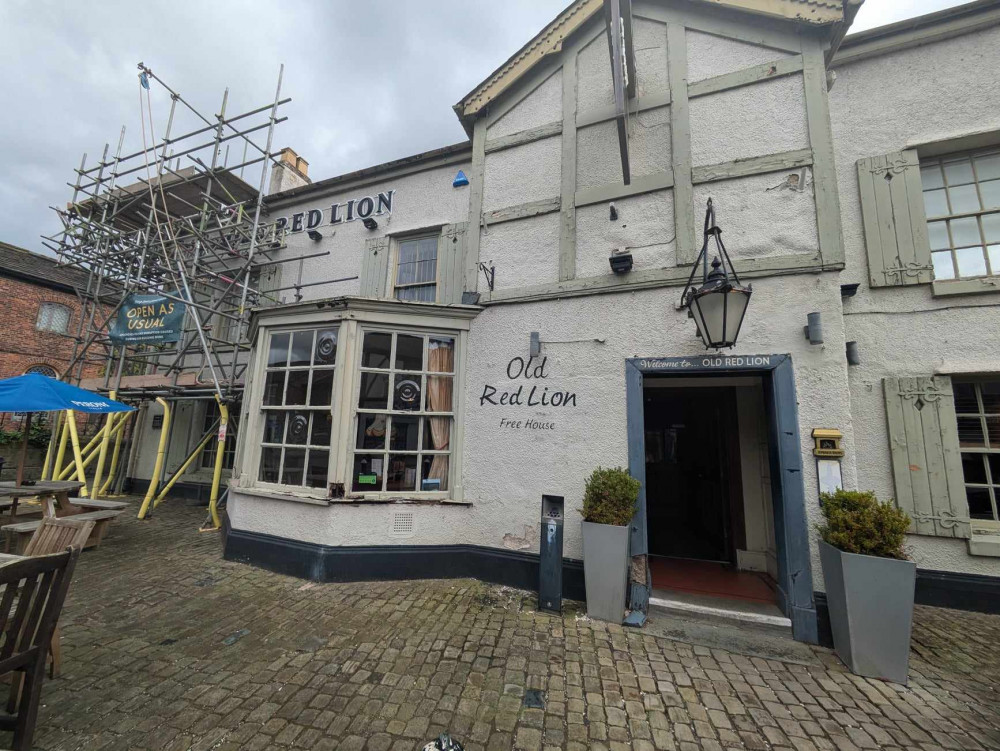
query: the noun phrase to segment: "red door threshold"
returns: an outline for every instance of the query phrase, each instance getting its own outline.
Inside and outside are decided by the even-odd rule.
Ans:
[[[774,589],[767,575],[754,572],[740,571],[720,563],[683,559],[650,556],[650,568],[653,588],[766,603],[774,603],[776,598]]]

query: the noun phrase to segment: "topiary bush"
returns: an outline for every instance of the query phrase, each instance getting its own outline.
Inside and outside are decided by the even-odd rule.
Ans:
[[[612,468],[597,467],[586,482],[584,494],[582,514],[585,521],[589,522],[619,526],[626,526],[636,513],[640,486],[639,481],[631,477],[628,472],[620,467]]]
[[[851,491],[840,489],[833,493],[824,493],[820,495],[821,507],[826,523],[817,527],[823,540],[843,552],[906,560],[907,556],[903,547],[910,520],[907,514],[894,505],[892,501],[879,502],[873,491]]]

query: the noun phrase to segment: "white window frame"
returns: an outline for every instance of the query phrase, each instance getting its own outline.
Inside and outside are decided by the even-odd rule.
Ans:
[[[479,311],[478,306],[461,306],[356,298],[342,298],[326,310],[312,301],[259,311],[252,337],[255,347],[245,389],[242,428],[233,471],[233,489],[252,495],[311,503],[418,500],[428,502],[466,504],[462,488],[465,408],[465,357],[471,320]],[[454,415],[448,491],[416,491],[403,493],[351,494],[350,485],[357,428],[356,407],[360,378],[361,334],[364,326],[407,333],[411,331],[454,337],[456,341],[454,384]],[[331,445],[327,487],[341,484],[344,490],[343,498],[331,497],[328,490],[263,482],[258,479],[264,423],[260,402],[265,387],[267,354],[270,334],[339,324],[338,351],[333,390]]]
[[[72,310],[69,306],[62,303],[50,301],[42,301],[39,305],[38,312],[36,318],[36,330],[43,332],[59,334],[67,334],[72,320]],[[66,323],[64,329],[58,329],[43,325],[42,320],[47,311],[53,311],[48,313],[47,319],[51,322],[55,309],[65,313],[66,317]]]
[[[390,236],[391,254],[388,272],[389,276],[386,287],[390,299],[399,300],[396,296],[400,249],[401,243],[428,238],[434,238],[437,244],[436,251],[434,289],[435,293],[433,302],[438,302],[440,298],[441,281],[440,276],[440,247],[442,227],[438,226],[403,234]],[[430,282],[415,284],[402,286],[401,288],[430,285]],[[421,302],[419,301],[408,301],[398,300],[402,302]]]
[[[347,479],[344,490],[348,497],[383,501],[402,497],[437,500],[450,499],[454,487],[457,422],[461,394],[459,390],[459,374],[463,343],[459,331],[444,329],[435,330],[377,324],[361,324],[358,329],[355,345],[355,360],[357,364],[353,371],[354,381],[351,388],[352,402],[350,451],[346,459]],[[362,370],[361,361],[364,337],[367,332],[409,335],[425,337],[450,337],[455,341],[454,370],[450,373],[431,373],[422,369],[421,376],[452,376],[452,410],[448,413],[430,413],[423,410],[407,413],[415,417],[435,416],[450,416],[452,420],[449,450],[448,490],[442,491],[381,491],[375,492],[353,491],[353,468],[356,454],[373,454],[410,453],[414,452],[393,452],[388,448],[389,434],[385,437],[386,445],[383,449],[358,449],[356,445],[358,426],[362,414],[379,414],[394,415],[398,412],[391,409],[393,394],[391,389],[387,396],[387,408],[383,410],[362,409],[358,406],[363,372],[397,372],[394,366],[395,340],[390,355],[390,368]],[[425,398],[426,392],[422,392],[421,399]]]
[[[981,389],[982,384],[987,382],[994,383],[1000,379],[983,377],[970,378],[953,378],[953,383],[974,386],[977,403],[977,413],[959,412],[956,403],[956,415],[958,420],[978,417],[983,431],[984,446],[962,446],[960,432],[958,450],[960,455],[975,455],[982,458],[987,483],[971,483],[965,480],[963,466],[963,491],[969,488],[986,489],[990,496],[995,516],[994,520],[972,517],[970,508],[970,523],[973,528],[989,530],[994,533],[1000,532],[1000,482],[1000,478],[992,477],[987,455],[1000,455],[1000,444],[994,446],[990,443],[988,426],[986,421],[987,417],[994,417],[995,413],[985,411]]]

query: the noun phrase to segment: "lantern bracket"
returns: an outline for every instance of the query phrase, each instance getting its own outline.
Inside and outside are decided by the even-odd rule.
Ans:
[[[720,267],[720,271],[727,279],[730,275],[735,285],[741,285],[739,278],[731,262],[721,237],[721,229],[716,225],[713,201],[708,198],[704,226],[703,245],[692,267],[691,273],[683,290],[679,307],[684,308],[689,306],[692,284],[700,264],[702,268],[702,283],[707,282],[710,274],[708,256],[708,247],[710,237],[714,238],[719,254],[714,260],[718,260],[719,264],[712,263],[713,269]]]

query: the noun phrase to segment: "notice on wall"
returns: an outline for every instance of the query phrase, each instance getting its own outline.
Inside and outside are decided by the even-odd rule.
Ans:
[[[119,344],[130,344],[156,342],[175,342],[179,340],[182,332],[185,305],[162,295],[145,295],[133,294],[128,297],[120,309],[109,333],[110,340]]]
[[[549,383],[548,359],[514,357],[508,362],[505,373],[507,379],[494,384],[485,384],[479,402],[481,407],[513,407],[530,408],[526,415],[524,409],[513,412],[506,411],[497,417],[499,427],[505,430],[526,431],[543,431],[556,429],[557,421],[553,416],[554,410],[571,409],[577,407],[577,393],[559,388],[557,384]],[[534,417],[531,412],[537,413]]]

